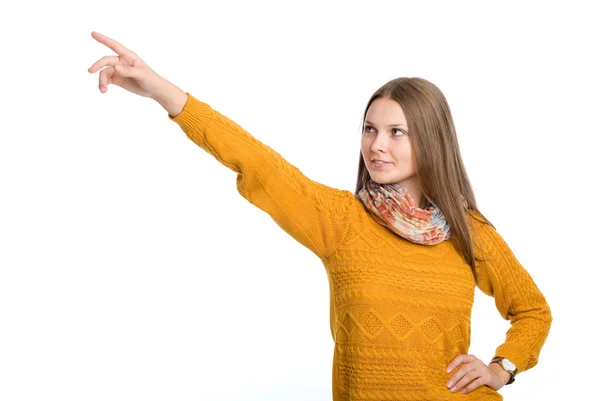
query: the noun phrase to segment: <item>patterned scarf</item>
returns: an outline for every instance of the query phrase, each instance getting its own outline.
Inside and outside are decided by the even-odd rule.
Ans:
[[[428,200],[424,209],[418,207],[406,188],[397,184],[379,184],[370,179],[357,195],[377,222],[404,238],[416,243],[428,245],[435,245],[451,238],[450,228],[438,206]]]

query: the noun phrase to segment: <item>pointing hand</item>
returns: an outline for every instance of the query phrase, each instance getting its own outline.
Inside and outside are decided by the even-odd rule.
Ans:
[[[135,53],[114,40],[97,32],[92,32],[92,37],[114,51],[117,55],[104,56],[94,63],[87,71],[93,74],[104,67],[108,67],[101,70],[99,76],[99,88],[102,94],[106,92],[109,84],[114,84],[140,96],[153,98],[158,95],[166,80],[160,76],[153,70]]]

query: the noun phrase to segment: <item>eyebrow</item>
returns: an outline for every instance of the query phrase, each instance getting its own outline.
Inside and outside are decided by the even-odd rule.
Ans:
[[[390,127],[402,127],[407,129],[407,127],[403,124],[391,124],[387,126]],[[376,125],[371,122],[367,120],[365,120],[366,125],[367,124],[374,125]]]

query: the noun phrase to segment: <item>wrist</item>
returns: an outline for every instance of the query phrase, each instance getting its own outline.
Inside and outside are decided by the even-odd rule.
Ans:
[[[176,117],[183,109],[188,99],[188,94],[175,85],[163,78],[163,82],[156,94],[151,97],[158,103],[168,112],[171,117]]]
[[[511,374],[509,373],[500,366],[498,362],[493,362],[488,365],[488,366],[492,371],[496,373],[501,380],[502,384],[505,385],[507,384],[511,377]]]

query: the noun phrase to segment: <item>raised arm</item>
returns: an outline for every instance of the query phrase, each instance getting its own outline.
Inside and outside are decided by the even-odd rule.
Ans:
[[[486,261],[477,263],[477,270],[480,280],[478,287],[486,294],[494,297],[496,306],[502,317],[506,320],[510,320],[511,325],[506,334],[506,341],[497,347],[495,356],[503,356],[516,364],[519,373],[528,370],[537,364],[539,355],[551,328],[552,316],[550,308],[545,298],[526,269],[522,266],[500,234],[491,226],[477,222],[475,226],[484,249],[483,255]]]
[[[270,215],[280,227],[322,259],[330,255],[341,241],[353,214],[358,212],[357,201],[351,192],[332,188],[309,179],[277,153],[256,139],[234,122],[160,76],[134,52],[115,40],[93,31],[91,36],[114,51],[117,55],[103,56],[88,69],[89,74],[99,71],[99,90],[105,94],[110,83],[138,95],[155,99],[168,113],[168,117],[179,125],[189,138],[223,164],[237,173],[237,189],[243,197]]]
[[[255,138],[236,123],[207,104],[188,93],[187,100],[181,112],[174,116],[168,115],[169,119],[177,123],[191,140],[214,157],[221,163],[237,173],[237,188],[239,193],[250,202],[270,215],[280,227],[322,259],[330,255],[340,243],[350,222],[351,215],[358,212],[356,199],[350,191],[333,188],[309,179],[297,168],[268,146]]]

